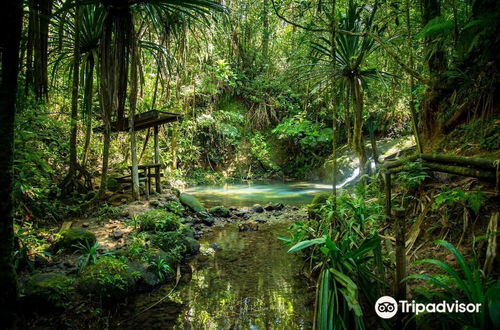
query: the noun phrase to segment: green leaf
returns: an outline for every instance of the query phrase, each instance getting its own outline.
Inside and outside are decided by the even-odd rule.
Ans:
[[[325,242],[325,238],[323,237],[319,238],[303,241],[296,244],[288,250],[288,253],[290,253],[302,250],[303,249],[309,247],[313,245],[320,244],[324,244]]]

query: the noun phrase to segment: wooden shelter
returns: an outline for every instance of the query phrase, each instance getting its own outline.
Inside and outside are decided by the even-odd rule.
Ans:
[[[150,128],[154,128],[154,164],[142,164],[144,165],[133,164],[130,166],[131,174],[119,178],[121,182],[132,182],[133,167],[136,166],[136,170],[142,170],[140,177],[140,181],[145,181],[146,187],[146,195],[149,195],[151,187],[151,178],[155,178],[156,191],[161,194],[161,188],[160,179],[161,175],[160,171],[159,126],[165,124],[182,120],[182,115],[175,113],[157,110],[154,109],[149,111],[135,115],[133,119],[133,131],[138,131]],[[115,121],[111,123],[111,132],[130,132],[130,118],[119,118]],[[102,133],[104,130],[104,126],[100,126],[93,129],[94,133]]]

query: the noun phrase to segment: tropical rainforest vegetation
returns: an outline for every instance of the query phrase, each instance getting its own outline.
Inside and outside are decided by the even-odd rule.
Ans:
[[[238,222],[239,231],[256,231],[262,214],[287,215],[287,231],[280,236],[283,245],[303,261],[294,266],[313,297],[307,304],[312,313],[305,323],[264,324],[256,328],[306,328],[331,329],[411,327],[499,329],[500,289],[497,249],[500,140],[499,102],[500,4],[497,0],[299,0],[3,0],[1,5],[0,174],[0,321],[8,328],[40,328],[57,325],[66,328],[110,328],[127,325],[116,306],[128,296],[170,283],[175,291],[189,263],[200,252],[199,238],[224,222]],[[314,181],[328,184],[330,188],[299,207],[277,204],[240,209],[222,203],[209,209],[184,191],[189,186],[261,181]],[[480,314],[443,314],[403,315],[387,321],[374,314],[374,302],[384,294],[426,302],[447,300],[483,304]],[[140,118],[154,110],[175,114],[171,123],[136,130]],[[150,176],[140,169],[144,164],[159,164],[162,175],[156,194],[149,190]],[[248,323],[209,323],[192,326],[212,328],[248,328]],[[409,147],[387,149],[402,140],[410,141]],[[107,236],[121,248],[102,243]],[[166,295],[141,313],[164,301]],[[212,244],[208,255],[219,253]]]

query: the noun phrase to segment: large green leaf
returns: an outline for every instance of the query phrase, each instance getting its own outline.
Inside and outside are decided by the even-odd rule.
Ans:
[[[290,253],[295,252],[311,246],[313,245],[320,244],[324,244],[325,242],[325,238],[323,237],[319,238],[303,241],[296,244],[287,251]]]

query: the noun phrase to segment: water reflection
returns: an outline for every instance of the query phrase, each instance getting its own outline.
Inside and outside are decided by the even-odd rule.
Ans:
[[[298,256],[286,253],[286,248],[275,238],[286,231],[286,224],[261,225],[260,230],[255,232],[238,232],[236,225],[227,225],[206,236],[201,242],[204,247],[216,242],[221,248],[211,257],[199,257],[193,264],[194,269],[191,281],[175,291],[174,295],[165,302],[122,325],[126,327],[186,329],[307,329],[311,328],[314,293],[309,290],[305,279],[299,275],[302,262]],[[131,313],[135,312],[152,303],[168,292],[166,288],[151,296],[147,295],[137,298]]]

